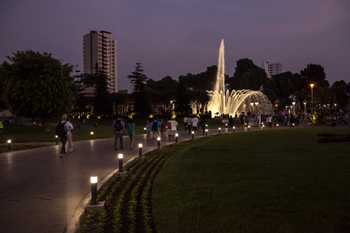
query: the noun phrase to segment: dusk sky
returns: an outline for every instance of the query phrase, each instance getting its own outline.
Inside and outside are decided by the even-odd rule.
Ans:
[[[82,36],[92,30],[104,30],[111,31],[117,41],[118,74],[122,88],[128,87],[127,75],[134,70],[135,62],[143,62],[146,74],[151,78],[158,79],[171,74],[175,79],[181,74],[204,71],[207,66],[216,64],[220,39],[224,37],[226,48],[226,72],[232,76],[237,59],[247,57],[253,59],[257,65],[261,65],[265,59],[282,63],[283,69],[298,72],[309,62],[324,65],[329,80],[333,81],[343,79],[350,82],[350,0],[174,0],[54,0],[0,0],[0,20],[1,24],[0,43],[0,62],[14,51],[28,49],[51,52],[54,56],[67,62],[82,67]]]

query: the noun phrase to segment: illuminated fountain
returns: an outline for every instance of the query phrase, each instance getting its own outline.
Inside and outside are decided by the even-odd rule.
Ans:
[[[270,114],[273,110],[272,105],[268,98],[261,91],[245,90],[234,90],[230,92],[229,90],[225,90],[225,75],[224,40],[221,40],[219,52],[217,76],[215,86],[213,91],[208,91],[210,99],[208,103],[207,109],[212,112],[212,114],[222,115],[223,114],[227,114],[233,116],[237,114],[238,115],[244,112],[258,113],[265,114]]]

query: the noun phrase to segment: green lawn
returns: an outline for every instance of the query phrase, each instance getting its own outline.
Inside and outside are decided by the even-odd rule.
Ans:
[[[44,127],[32,126],[17,125],[13,125],[6,127],[4,131],[0,133],[0,144],[5,143],[6,139],[11,138],[14,142],[18,143],[29,142],[55,142],[56,139],[54,138],[55,132],[56,123],[50,123]],[[105,138],[112,137],[113,135],[112,120],[107,120],[100,122],[96,127],[94,122],[83,124],[79,127],[74,123],[75,129],[73,135],[75,141],[82,140],[98,138]],[[138,134],[143,132],[144,125],[144,121],[140,120],[137,124],[136,130]],[[90,131],[94,131],[95,134],[92,136],[90,135]]]
[[[317,143],[317,133],[350,133],[350,130],[334,129],[281,129],[274,130],[219,136],[198,140],[191,144],[179,145],[176,153],[169,157],[155,181],[153,191],[153,211],[158,232],[165,233],[175,232],[188,233],[192,232],[209,233],[223,232],[248,233],[252,232],[261,233],[281,233],[320,232],[329,233],[350,232],[350,143],[321,144]]]

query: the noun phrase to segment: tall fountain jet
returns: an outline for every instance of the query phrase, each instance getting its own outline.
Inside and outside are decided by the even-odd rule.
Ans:
[[[218,66],[216,82],[215,86],[214,93],[219,93],[220,95],[220,104],[219,108],[220,112],[225,112],[225,52],[224,39],[222,39],[220,44],[218,62]]]
[[[272,112],[272,104],[268,99],[261,91],[245,90],[239,90],[237,91],[233,90],[230,92],[229,90],[225,90],[225,51],[224,40],[222,39],[220,43],[219,51],[217,75],[214,90],[208,91],[210,99],[207,106],[208,111],[211,111],[212,114],[219,115],[226,114],[234,116],[234,115],[243,113],[244,112],[256,112],[263,113],[267,114]]]

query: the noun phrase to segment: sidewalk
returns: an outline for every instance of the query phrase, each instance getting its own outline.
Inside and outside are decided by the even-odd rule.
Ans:
[[[30,150],[22,151],[17,151],[2,153],[0,157],[0,181],[1,185],[0,190],[0,226],[1,232],[12,233],[32,233],[36,232],[55,233],[61,233],[66,231],[67,224],[71,221],[77,208],[89,193],[89,177],[95,175],[101,180],[117,168],[117,162],[116,158],[118,153],[123,153],[126,160],[138,154],[137,143],[143,143],[145,152],[156,148],[156,142],[152,145],[147,145],[145,135],[136,135],[134,150],[113,151],[113,139],[99,139],[86,141],[76,142],[74,146],[75,151],[60,158],[59,150],[59,146],[42,147]],[[180,132],[179,142],[191,138],[191,135]]]

